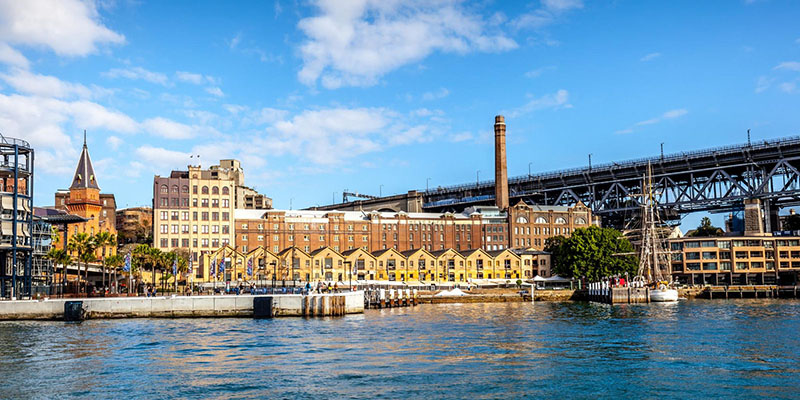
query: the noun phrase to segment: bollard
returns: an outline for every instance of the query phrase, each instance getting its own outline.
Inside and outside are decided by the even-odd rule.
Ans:
[[[413,304],[415,307],[418,303],[418,289],[413,289]]]
[[[382,288],[380,289],[379,290],[379,300],[380,308],[385,308],[386,306],[386,290]]]

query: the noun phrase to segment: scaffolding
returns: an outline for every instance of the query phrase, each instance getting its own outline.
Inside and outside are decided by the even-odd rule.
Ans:
[[[32,294],[32,285],[33,281],[32,266],[33,247],[31,237],[33,229],[33,176],[34,152],[29,143],[22,140],[4,137],[0,133],[0,298],[30,298]]]

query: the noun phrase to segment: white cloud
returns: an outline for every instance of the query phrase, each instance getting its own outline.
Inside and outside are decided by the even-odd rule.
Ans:
[[[679,118],[689,113],[686,109],[674,109],[666,112],[657,117],[637,122],[631,127],[624,129],[618,130],[614,133],[621,134],[626,134],[634,132],[636,127],[638,127],[656,124],[664,121]]]
[[[469,132],[461,132],[463,133],[454,134],[449,137],[449,141],[456,143],[472,140],[475,137]]]
[[[176,74],[177,79],[181,81],[197,85],[201,85],[207,83],[212,85],[217,83],[217,79],[211,76],[195,73],[184,71],[177,71]]]
[[[109,136],[106,140],[106,142],[111,149],[117,151],[120,146],[123,142],[123,140],[116,136]]]
[[[92,97],[93,91],[84,85],[73,83],[63,81],[55,77],[51,76],[36,74],[29,71],[13,67],[10,74],[0,74],[0,78],[6,82],[18,92],[28,94],[46,97],[65,98],[79,97],[80,98],[87,98]]]
[[[423,0],[397,1],[365,0],[358,2],[344,2],[333,0],[317,0],[315,4],[320,13],[316,16],[302,19],[298,24],[299,29],[308,37],[300,49],[304,64],[298,75],[299,80],[306,85],[314,85],[319,79],[326,88],[337,88],[343,86],[368,86],[376,84],[379,78],[392,70],[420,60],[437,51],[457,53],[503,51],[516,48],[517,44],[498,29],[489,25],[482,16],[472,12],[455,0],[446,0],[431,2]]]
[[[162,73],[154,72],[147,70],[141,67],[131,67],[129,68],[114,68],[102,74],[104,76],[111,78],[125,78],[135,80],[142,80],[161,85],[166,86],[169,84],[168,79],[166,75]]]
[[[234,115],[238,115],[241,112],[245,111],[249,108],[247,107],[242,105],[230,104],[224,104],[223,107],[225,110]]]
[[[255,139],[257,145],[269,153],[278,155],[291,154],[307,160],[312,163],[322,165],[335,165],[348,158],[353,158],[368,153],[384,150],[389,147],[430,140],[425,126],[421,124],[410,126],[395,113],[389,110],[380,108],[332,108],[334,109],[311,110],[295,115],[291,118],[278,121],[268,128],[266,136]]]
[[[761,93],[767,90],[771,85],[774,80],[775,79],[768,78],[764,76],[760,76],[757,81],[755,91],[755,93]]]
[[[538,68],[531,70],[525,73],[524,76],[528,78],[536,78],[540,77],[543,73],[551,70],[555,70],[557,68],[554,66],[546,66]]]
[[[531,99],[529,102],[522,106],[505,113],[510,117],[517,117],[537,110],[546,109],[551,109],[570,108],[573,106],[569,102],[569,95],[567,90],[562,89],[554,93]]]
[[[86,129],[98,128],[107,129],[115,132],[130,133],[134,133],[139,130],[139,126],[132,118],[125,114],[120,112],[108,109],[96,103],[85,101],[76,101],[69,104],[69,110],[77,126]]]
[[[449,91],[449,90],[445,88],[441,88],[437,91],[433,92],[427,92],[422,95],[422,99],[428,101],[436,100],[437,99],[441,99],[448,96],[450,92]]]
[[[208,87],[204,89],[206,90],[205,91],[210,94],[217,97],[224,97],[224,93],[222,91],[219,87]]]
[[[4,63],[13,66],[26,69],[29,67],[29,62],[27,58],[18,51],[13,48],[7,44],[0,42],[0,63]]]
[[[160,147],[156,147],[148,145],[143,145],[135,150],[136,159],[144,163],[137,166],[141,168],[149,167],[152,170],[161,172],[174,168],[184,167],[189,164],[191,154],[182,152],[165,149]]]
[[[781,91],[791,94],[797,92],[797,83],[795,82],[783,82],[778,85],[778,86]]]
[[[641,62],[647,62],[655,59],[661,56],[661,53],[657,52],[653,52],[655,53],[650,53],[646,55],[641,58],[640,59]]]
[[[188,139],[193,137],[193,129],[191,126],[160,117],[154,117],[146,120],[142,122],[142,128],[147,132],[169,139]]]
[[[800,62],[794,61],[789,61],[787,62],[782,62],[773,68],[774,70],[778,70],[799,71],[800,73]]]
[[[519,16],[511,21],[511,25],[518,29],[540,29],[545,27],[554,23],[560,15],[572,10],[584,8],[582,0],[542,0],[541,7]],[[547,40],[548,44],[553,44],[551,40]]]
[[[95,52],[99,44],[120,44],[125,41],[125,37],[102,25],[95,1],[65,0],[54,1],[40,0],[0,0],[0,42],[19,45],[49,48],[59,55],[74,56],[83,56]]]

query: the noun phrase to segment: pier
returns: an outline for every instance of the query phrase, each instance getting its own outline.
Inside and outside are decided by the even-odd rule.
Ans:
[[[365,291],[364,298],[364,309],[377,309],[416,306],[419,302],[419,295],[417,289],[382,289],[370,289]]]
[[[646,303],[650,303],[650,297],[649,288],[645,287],[633,287],[627,286],[617,287],[611,286],[606,282],[597,282],[588,284],[588,300],[591,301],[609,304],[623,304]]]
[[[701,292],[701,296],[710,299],[730,299],[753,298],[789,298],[798,299],[798,286],[757,285],[741,285],[739,286],[708,286]]]
[[[327,294],[308,294],[262,295],[137,297],[66,299],[27,300],[0,302],[0,320],[72,320],[114,318],[192,318],[215,317],[248,317],[253,318],[338,316],[349,314],[364,313],[364,291]]]

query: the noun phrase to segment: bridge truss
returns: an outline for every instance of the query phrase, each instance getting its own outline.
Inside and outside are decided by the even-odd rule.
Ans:
[[[641,205],[642,181],[649,164],[652,168],[654,188],[661,213],[668,219],[677,219],[682,214],[698,211],[722,212],[741,209],[744,199],[760,199],[764,205],[765,214],[777,218],[778,208],[800,203],[800,136],[780,139],[635,160],[513,178],[508,180],[511,205],[522,199],[530,204],[551,205],[572,205],[579,201],[590,207],[607,225],[621,227],[626,218],[630,218]],[[494,182],[482,182],[477,184],[441,188],[424,192],[424,208],[432,212],[494,202]],[[766,229],[771,229],[768,217]]]

